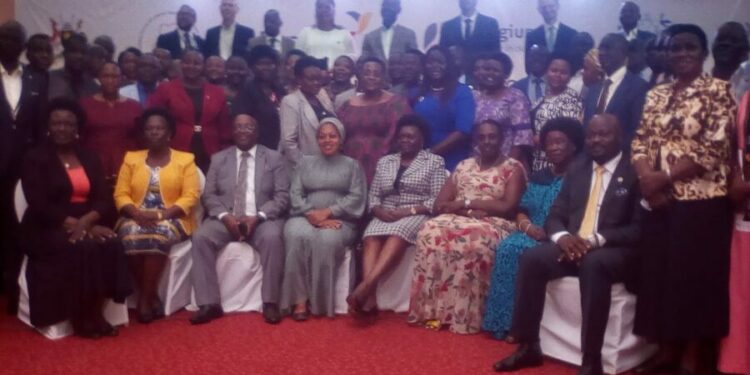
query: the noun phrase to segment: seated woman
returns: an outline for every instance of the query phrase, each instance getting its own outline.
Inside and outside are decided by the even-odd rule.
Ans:
[[[369,195],[369,209],[374,217],[364,232],[363,279],[347,300],[351,310],[358,312],[376,312],[375,290],[381,277],[398,264],[408,246],[416,243],[417,232],[432,212],[435,200],[446,179],[445,163],[441,157],[424,150],[426,141],[429,140],[428,124],[417,115],[404,115],[396,125],[396,140],[399,152],[385,156],[379,160]]]
[[[175,132],[175,120],[166,110],[159,108],[150,108],[138,120],[138,125],[146,150],[128,152],[119,173],[114,195],[116,206],[122,217],[116,228],[118,234],[130,259],[131,269],[139,295],[137,304],[138,320],[142,323],[149,323],[164,316],[163,307],[157,295],[157,289],[171,246],[185,239],[195,226],[193,211],[200,196],[197,167],[192,154],[173,150],[169,147],[170,141]]]
[[[291,311],[294,321],[305,321],[310,314],[333,316],[335,291],[336,273],[345,253],[346,247],[352,245],[358,237],[357,222],[364,212],[366,203],[366,182],[363,171],[355,160],[339,154],[346,134],[343,125],[335,118],[323,119],[316,133],[321,155],[303,157],[293,176],[290,189],[291,205],[290,219],[285,223],[284,232],[286,260],[282,293],[282,310]]]
[[[417,236],[417,249],[408,318],[409,324],[424,324],[429,328],[438,329],[443,325],[450,325],[451,332],[467,334],[479,332],[494,256],[494,249],[516,227],[512,220],[525,187],[525,172],[521,163],[500,153],[503,132],[502,125],[492,120],[486,120],[475,126],[474,137],[479,154],[459,163],[451,177],[446,181],[435,202],[434,210],[442,215],[425,222]]]
[[[48,141],[27,153],[22,166],[21,179],[28,206],[21,223],[22,241],[28,260],[26,275],[28,282],[31,322],[35,327],[43,327],[70,320],[77,335],[84,337],[116,336],[119,332],[102,317],[102,306],[106,297],[122,303],[131,292],[123,249],[114,232],[106,226],[99,224],[100,219],[109,215],[113,208],[110,190],[105,180],[105,172],[96,154],[79,147],[78,140],[82,125],[86,122],[83,110],[78,103],[70,99],[58,98],[48,104],[46,116]]]
[[[516,216],[516,224],[519,230],[506,238],[496,250],[495,260],[482,328],[492,333],[497,338],[512,341],[510,337],[506,337],[511,324],[515,291],[515,282],[520,254],[549,238],[543,227],[550,209],[562,185],[562,179],[570,163],[583,148],[584,137],[582,127],[578,120],[563,117],[551,120],[545,125],[540,134],[540,143],[543,147],[551,166],[531,175],[529,184],[521,200],[519,212]]]

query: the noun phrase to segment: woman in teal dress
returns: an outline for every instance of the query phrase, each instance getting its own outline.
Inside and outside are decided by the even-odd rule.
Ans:
[[[540,145],[547,155],[550,166],[533,174],[521,201],[516,219],[518,231],[510,235],[498,246],[492,273],[490,290],[487,299],[482,329],[492,333],[496,338],[513,341],[511,337],[506,337],[511,325],[515,292],[515,282],[518,266],[518,259],[523,252],[546,240],[548,236],[543,227],[550,209],[562,185],[562,178],[569,164],[583,147],[583,132],[581,123],[575,119],[561,117],[548,121],[540,132]]]

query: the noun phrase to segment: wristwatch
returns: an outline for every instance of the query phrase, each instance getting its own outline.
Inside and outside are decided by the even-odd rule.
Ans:
[[[464,208],[469,208],[471,201],[470,199],[465,199],[464,202]]]
[[[264,222],[268,220],[267,216],[264,212],[260,211],[258,211],[257,216],[259,218],[261,222]]]

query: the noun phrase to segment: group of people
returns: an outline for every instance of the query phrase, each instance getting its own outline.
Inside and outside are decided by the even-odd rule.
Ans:
[[[416,248],[407,323],[466,335],[484,331],[519,346],[515,353],[493,365],[496,371],[513,371],[542,364],[539,334],[547,281],[577,275],[581,284],[583,374],[602,374],[601,355],[613,284],[623,283],[638,297],[634,333],[659,344],[660,352],[638,368],[638,372],[678,371],[709,374],[717,367],[724,372],[749,373],[750,342],[744,333],[750,310],[743,293],[748,284],[746,203],[750,188],[745,178],[748,95],[742,87],[750,48],[744,27],[732,21],[722,26],[711,48],[703,29],[691,24],[672,24],[658,36],[638,29],[640,10],[634,2],[624,2],[620,13],[621,31],[607,34],[599,41],[558,21],[558,0],[538,0],[544,25],[526,35],[526,77],[510,84],[513,62],[501,49],[497,21],[476,11],[477,1],[460,0],[461,15],[442,24],[439,44],[420,52],[413,31],[396,23],[402,5],[398,0],[382,1],[383,26],[367,35],[358,58],[350,34],[336,25],[334,0],[316,0],[316,22],[294,40],[280,35],[280,12],[266,11],[262,34],[236,23],[237,1],[221,0],[222,25],[209,29],[204,40],[192,32],[196,11],[185,5],[177,12],[177,30],[160,36],[152,54],[128,48],[115,59],[112,39],[102,35],[90,43],[84,35],[72,33],[64,42],[64,68],[52,71],[50,38],[39,33],[26,40],[22,25],[12,21],[0,26],[0,63],[4,104],[0,108],[3,238],[7,279],[12,291],[21,257],[25,255],[32,324],[43,327],[70,319],[78,336],[95,338],[119,333],[102,316],[102,304],[108,297],[120,302],[137,290],[137,319],[144,325],[165,316],[157,288],[172,245],[191,238],[191,279],[199,309],[189,320],[194,324],[207,323],[223,315],[216,263],[219,252],[230,242],[245,241],[261,256],[263,319],[273,325],[287,316],[301,323],[311,315],[334,316],[336,272],[348,250],[362,263],[361,276],[346,300],[353,315],[371,319],[379,313],[375,295],[379,281],[401,261],[409,246]],[[12,193],[19,179],[29,206],[19,224],[15,218]],[[704,62],[712,52],[716,66],[705,74]],[[25,49],[29,65],[18,62]]]

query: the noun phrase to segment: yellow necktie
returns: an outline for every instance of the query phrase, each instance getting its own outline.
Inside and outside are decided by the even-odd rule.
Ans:
[[[591,191],[586,207],[585,213],[578,233],[581,238],[587,238],[593,234],[594,230],[598,203],[603,183],[603,174],[605,170],[604,167],[596,165],[595,170],[595,176],[593,188]]]

